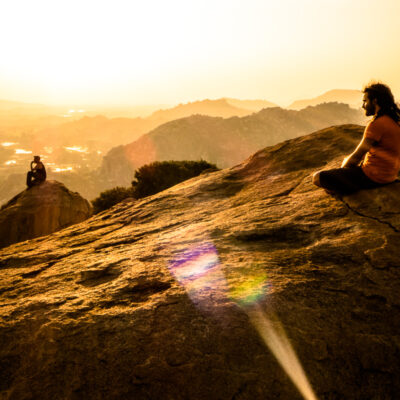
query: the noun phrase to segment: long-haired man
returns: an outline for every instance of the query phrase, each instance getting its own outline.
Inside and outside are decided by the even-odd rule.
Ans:
[[[372,120],[366,126],[362,139],[354,151],[344,159],[340,168],[319,171],[313,174],[313,183],[329,191],[345,195],[364,189],[369,189],[390,183],[396,180],[400,167],[400,110],[389,87],[381,83],[372,83],[364,88],[363,106],[366,116],[373,116]]]

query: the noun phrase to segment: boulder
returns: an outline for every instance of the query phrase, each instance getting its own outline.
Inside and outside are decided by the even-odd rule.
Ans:
[[[77,193],[69,190],[60,182],[50,180],[25,190],[16,196],[2,207],[0,211],[0,248],[11,244],[49,234],[71,225],[81,222],[90,217],[92,212],[89,202],[83,198]]]
[[[153,196],[134,202],[120,203],[86,221],[50,235],[10,246],[0,251],[0,397],[6,399],[226,399],[335,400],[396,399],[400,390],[400,298],[400,254],[398,247],[400,236],[400,183],[341,198],[332,197],[311,184],[311,174],[318,169],[339,165],[344,155],[352,151],[362,136],[362,127],[346,125],[327,129],[264,149],[235,167],[199,176]]]

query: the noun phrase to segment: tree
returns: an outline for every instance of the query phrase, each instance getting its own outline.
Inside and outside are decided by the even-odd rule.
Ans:
[[[134,197],[133,188],[115,187],[115,188],[102,192],[98,198],[92,200],[93,209],[94,215],[100,212],[110,208],[114,205],[123,200],[127,198]]]
[[[217,166],[206,161],[202,160],[200,161],[174,161],[154,162],[140,167],[135,173],[135,178],[132,183],[135,198],[141,198],[147,196],[152,195],[193,177],[197,176],[207,170],[214,171],[218,170]]]
[[[152,195],[164,190],[183,181],[199,175],[205,171],[214,171],[218,170],[217,166],[202,160],[200,161],[173,161],[155,162],[142,166],[135,173],[131,188],[118,187],[102,192],[98,198],[92,200],[93,209],[95,214],[107,209],[111,207],[124,199],[132,197],[137,199]]]

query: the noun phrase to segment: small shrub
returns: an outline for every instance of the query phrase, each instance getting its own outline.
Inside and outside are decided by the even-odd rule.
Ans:
[[[201,173],[209,170],[214,171],[219,170],[216,166],[205,161],[175,161],[155,162],[140,167],[135,173],[135,178],[130,188],[118,187],[102,192],[96,199],[92,200],[93,209],[94,215],[111,207],[124,199],[131,197],[138,199],[157,193],[190,178],[200,175]]]
[[[133,188],[115,187],[115,188],[102,192],[99,197],[91,201],[93,206],[93,211],[95,215],[100,212],[110,208],[114,205],[123,200],[130,197],[134,197]]]
[[[202,160],[200,161],[174,161],[154,162],[140,167],[135,173],[135,178],[132,182],[133,189],[135,198],[140,198],[154,194],[166,189],[190,178],[197,176],[207,170],[218,170],[217,166]]]

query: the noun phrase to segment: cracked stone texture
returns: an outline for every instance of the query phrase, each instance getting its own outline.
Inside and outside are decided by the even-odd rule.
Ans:
[[[69,226],[83,221],[92,215],[92,209],[88,201],[81,197],[78,193],[69,191],[62,183],[52,180],[47,180],[41,184],[25,190],[20,193],[3,206],[0,211],[0,247],[4,247],[14,243],[30,239],[49,234]]]
[[[363,128],[351,125],[330,128],[261,150],[236,167],[203,175],[137,202],[126,201],[86,221],[48,236],[13,245],[0,251],[0,344],[0,399],[301,399],[299,393],[261,339],[241,302],[247,292],[248,310],[257,300],[268,315],[275,315],[283,326],[319,399],[396,399],[400,390],[400,278],[399,269],[400,183],[338,199],[311,185],[310,174],[318,169],[337,166],[360,140]],[[186,271],[173,269],[183,258],[201,254],[201,248],[209,251],[204,258],[193,258]]]

